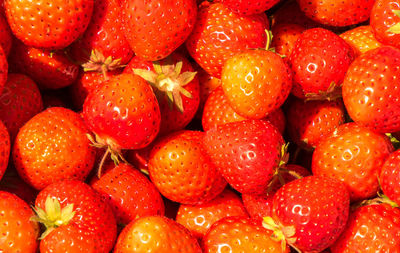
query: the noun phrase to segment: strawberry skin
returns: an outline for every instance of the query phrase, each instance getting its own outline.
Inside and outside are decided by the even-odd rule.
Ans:
[[[368,51],[382,46],[382,43],[381,43],[376,39],[372,29],[370,25],[367,25],[363,26],[359,26],[355,28],[348,30],[340,35],[353,49],[356,57]]]
[[[7,58],[4,51],[3,50],[1,46],[0,47],[0,94],[1,94],[5,83],[6,83],[7,78],[8,74],[8,63]]]
[[[400,49],[400,32],[399,28],[400,18],[398,13],[400,10],[399,2],[390,0],[376,0],[371,11],[370,18],[370,24],[372,28],[374,34],[377,40],[386,45],[390,45]]]
[[[7,129],[3,122],[0,119],[0,180],[1,180],[8,165],[10,153],[10,147],[11,147],[9,134]]]
[[[400,184],[399,186],[400,178],[400,150],[397,150],[389,155],[382,167],[380,177],[380,181],[381,188],[384,194],[391,200],[400,205]]]
[[[273,6],[279,2],[279,0],[222,0],[221,2],[231,10],[236,13],[247,16],[250,15],[262,13],[273,7]]]
[[[5,55],[9,55],[11,48],[13,39],[12,34],[7,21],[5,17],[1,12],[0,14],[0,47],[2,47],[4,51]]]

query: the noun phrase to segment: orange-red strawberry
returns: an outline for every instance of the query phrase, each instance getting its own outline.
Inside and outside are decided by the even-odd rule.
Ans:
[[[4,191],[0,191],[0,252],[9,253],[13,252],[36,253],[38,246],[38,239],[40,231],[38,223],[30,219],[34,214],[28,204],[13,194]]]
[[[213,3],[208,6],[203,4],[200,8],[195,26],[191,34],[186,41],[186,46],[190,54],[202,68],[215,77],[220,78],[223,65],[227,59],[240,52],[250,48],[265,48],[267,40],[265,31],[269,26],[269,21],[264,13],[248,16],[239,15],[234,13],[221,3]]]
[[[8,131],[6,127],[0,119],[0,181],[3,176],[8,165],[10,153],[11,144],[10,143],[10,137]]]
[[[172,220],[165,217],[155,216],[148,216],[150,217],[145,217],[132,222],[126,227],[124,229],[119,236],[113,253],[169,253],[173,252],[188,253],[201,253],[202,251],[197,241],[186,228]]]
[[[54,182],[64,179],[73,179],[84,180],[89,173],[93,166],[95,157],[95,151],[87,137],[88,131],[80,115],[68,109],[57,107],[52,107],[38,114],[29,120],[20,130],[16,138],[13,149],[13,160],[16,168],[22,179],[35,188],[39,190]]]
[[[396,150],[388,156],[383,165],[381,171],[379,179],[380,185],[383,193],[391,200],[395,202],[400,205],[400,167],[400,150]]]
[[[8,63],[7,58],[2,48],[2,46],[0,46],[0,94],[1,94],[5,83],[6,83],[7,78],[8,74]]]
[[[37,114],[42,111],[43,107],[42,96],[35,82],[27,76],[22,74],[17,74],[9,73],[8,79],[0,96],[0,118],[6,126],[10,134],[10,138],[13,142],[20,128],[30,119]]]
[[[5,55],[9,55],[11,48],[13,39],[12,34],[6,19],[2,14],[1,12],[0,14],[0,47],[2,47],[4,51]]]
[[[393,147],[386,136],[376,133],[369,129],[358,125],[355,123],[347,123],[340,126],[333,132],[324,139],[319,142],[313,154],[312,161],[312,170],[314,175],[322,175],[335,178],[345,183],[349,192],[352,201],[366,199],[375,196],[379,188],[378,177],[380,174],[382,166],[389,154],[393,151]]]
[[[122,163],[117,166],[114,166],[108,171],[103,174],[100,179],[96,179],[90,184],[94,189],[101,194],[106,203],[110,205],[116,217],[118,224],[125,225],[136,219],[146,216],[157,215],[164,215],[164,204],[160,194],[153,184],[149,180],[149,179],[138,170],[127,164]]]
[[[63,180],[52,184],[40,191],[35,202],[35,211],[38,216],[34,218],[45,225],[46,230],[41,237],[46,239],[40,242],[41,252],[60,252],[64,249],[70,253],[69,245],[73,248],[88,244],[93,245],[96,253],[109,253],[115,242],[117,234],[117,228],[115,218],[109,205],[103,201],[100,195],[88,185],[80,181],[74,180]],[[75,231],[66,229],[66,226],[75,228]],[[65,240],[58,241],[61,237]],[[72,236],[67,238],[65,236]],[[81,241],[88,241],[86,243]]]
[[[349,30],[339,35],[352,47],[356,57],[368,51],[379,47],[383,45],[376,39],[372,29],[370,25],[366,25],[362,26],[359,26]]]
[[[391,45],[397,48],[400,48],[400,2],[397,0],[376,0],[371,11],[370,16],[370,24],[377,40],[386,45]]]
[[[260,119],[266,116],[271,112],[279,108],[284,102],[290,93],[292,86],[292,75],[291,71],[280,56],[270,51],[260,49],[258,50],[247,50],[234,56],[225,62],[222,72],[221,81],[224,92],[232,108],[239,114],[248,118]]]
[[[94,0],[79,0],[71,1],[55,0],[50,3],[46,0],[40,0],[33,2],[26,0],[4,0],[4,5],[8,21],[12,31],[17,38],[21,40],[24,44],[40,48],[59,49],[67,47],[85,31],[91,18],[94,4]]]
[[[266,191],[276,169],[280,166],[281,162],[284,158],[282,153],[284,142],[282,136],[277,129],[269,122],[262,120],[244,120],[246,121],[233,122],[218,126],[207,131],[205,135],[204,142],[208,153],[214,163],[221,172],[224,177],[233,188],[242,193],[257,194],[261,194]]]
[[[123,24],[123,28],[125,36],[136,55],[144,59],[152,61],[163,59],[184,43],[191,32],[194,26],[196,20],[197,8],[195,0],[167,0],[165,1],[151,0],[145,2],[140,0],[121,0],[120,5]]]
[[[377,205],[368,205],[360,207],[350,214],[348,224],[338,240],[330,248],[332,253],[374,252],[400,252],[400,242],[398,239],[400,235],[400,219],[399,221],[400,211],[398,208],[394,208],[387,204],[381,204]]]
[[[265,229],[261,226],[254,224],[249,218],[239,217],[227,217],[216,222],[209,230],[203,240],[204,253],[226,252],[237,253],[241,252],[264,253],[287,253],[291,251],[288,246],[281,247],[284,246],[272,238],[272,232]]]
[[[198,205],[180,205],[176,218],[176,221],[184,226],[197,238],[202,239],[205,235],[210,227],[216,222],[221,219],[226,217],[235,216],[248,217],[246,210],[239,196],[235,193],[229,189],[225,189],[222,193],[212,200],[204,204]]]
[[[271,48],[274,48],[276,53],[283,56],[289,57],[291,53],[298,38],[304,30],[307,29],[302,26],[297,24],[285,23],[279,23],[272,27],[271,31],[273,36],[271,44]]]
[[[370,128],[377,132],[384,133],[396,132],[400,130],[400,103],[397,102],[400,100],[400,70],[398,67],[400,63],[400,50],[393,47],[385,46],[367,52],[360,56],[350,65],[343,83],[343,100],[348,113],[353,120],[359,124]]]
[[[183,131],[175,132],[162,138],[155,143],[150,155],[148,167],[151,180],[163,195],[167,198],[173,201],[185,204],[199,204],[208,202],[222,192],[226,185],[226,182],[212,162],[206,151],[202,141],[205,133],[198,131],[181,130]]]
[[[262,13],[268,10],[273,7],[273,6],[279,2],[279,0],[222,0],[221,2],[231,10],[236,13],[243,15],[250,15]]]

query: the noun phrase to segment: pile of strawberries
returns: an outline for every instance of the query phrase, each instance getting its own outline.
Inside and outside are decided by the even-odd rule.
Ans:
[[[400,141],[400,49],[400,0],[222,0],[206,1],[184,0],[0,0],[0,253],[110,253],[219,253],[328,252],[337,253],[400,252]]]

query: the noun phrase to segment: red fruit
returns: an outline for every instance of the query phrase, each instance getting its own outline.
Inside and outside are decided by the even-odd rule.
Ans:
[[[33,253],[37,252],[38,244],[38,238],[40,230],[38,223],[30,219],[34,214],[28,204],[13,194],[4,191],[0,191],[0,232],[0,252],[16,252]]]
[[[271,123],[272,125],[276,127],[281,134],[283,134],[285,130],[286,126],[286,117],[284,113],[281,108],[279,108],[271,112],[267,115],[265,119]]]
[[[208,202],[222,192],[226,185],[226,182],[218,171],[208,155],[202,142],[204,136],[204,132],[184,130],[182,131],[173,133],[162,138],[155,143],[150,155],[148,167],[151,179],[162,195],[173,201],[185,204],[200,204]]]
[[[379,188],[378,177],[380,174],[382,166],[389,154],[393,151],[393,147],[387,137],[381,134],[376,133],[355,123],[347,123],[340,126],[327,137],[319,142],[313,154],[312,161],[312,170],[314,175],[328,176],[339,180],[345,183],[349,192],[352,201],[366,199],[375,196]]]
[[[113,253],[129,253],[133,252],[138,253],[169,253],[173,252],[188,253],[201,253],[202,251],[197,241],[190,233],[190,232],[181,225],[172,220],[165,217],[153,216],[145,217],[132,222],[126,227],[124,229],[119,236]]]
[[[325,25],[336,26],[340,26],[340,27],[358,24],[369,19],[371,10],[375,0],[345,0],[341,1],[329,0],[322,1],[314,0],[297,0],[298,3],[301,9],[305,14],[307,16],[313,20]]]
[[[8,79],[4,87],[3,92],[0,96],[0,118],[6,126],[9,132],[11,141],[12,140],[13,142],[20,128],[31,118],[43,110],[42,96],[37,86],[32,79],[25,75],[21,74],[9,74]]]
[[[279,108],[284,102],[290,93],[292,86],[292,73],[280,56],[270,51],[262,50],[248,50],[241,53],[237,54],[225,62],[222,72],[221,80],[224,93],[233,109],[239,114],[245,117],[255,119],[260,119],[266,116],[271,112]]]
[[[260,0],[222,0],[221,2],[226,6],[232,11],[241,15],[250,15],[262,13],[268,10],[273,7],[273,6],[279,2],[279,0],[268,0],[264,1]]]
[[[20,42],[15,42],[10,57],[10,66],[16,73],[24,73],[34,80],[40,89],[59,89],[71,85],[77,78],[79,71],[79,66],[71,62],[62,51],[58,51],[34,48],[26,45]]]
[[[334,33],[326,29],[320,28],[307,29],[302,33],[296,42],[295,46],[289,59],[289,64],[294,73],[294,80],[292,93],[296,96],[303,99],[307,96],[311,96],[323,99],[331,97],[335,97],[339,94],[328,94],[336,91],[335,88],[340,87],[342,83],[347,70],[354,57],[353,50],[344,40]]]
[[[160,124],[160,112],[157,100],[149,84],[139,76],[131,74],[122,74],[112,78],[94,92],[89,94],[83,106],[83,116],[87,125],[98,136],[98,140],[115,151],[119,151],[122,149],[139,149],[144,147],[151,143],[158,133]]]
[[[383,192],[390,200],[394,201],[400,205],[400,184],[399,186],[400,178],[400,149],[390,154],[384,163],[382,167],[381,172],[379,179],[380,185]]]
[[[282,244],[272,238],[272,232],[265,229],[264,228],[253,223],[250,219],[241,217],[227,217],[216,222],[209,230],[203,241],[203,253],[226,252],[230,252],[234,253],[239,252],[268,253],[287,253],[291,250],[286,246],[282,247]]]
[[[218,126],[207,131],[205,135],[204,142],[207,152],[210,155],[211,159],[231,186],[238,191],[244,194],[260,194],[266,191],[269,183],[275,171],[280,165],[284,141],[281,135],[275,127],[267,121],[259,120],[244,120],[246,121],[233,122]]]
[[[274,13],[271,18],[272,20],[272,27],[273,27],[280,24],[294,24],[302,26],[308,29],[317,27],[321,26],[320,24],[312,20],[306,16],[305,15],[303,11],[301,11],[300,7],[296,1],[287,1],[279,7]]]
[[[400,18],[400,2],[397,0],[394,1],[390,0],[375,0],[377,1],[372,1],[374,4],[370,14],[370,24],[377,40],[386,45],[391,45],[395,47],[400,48],[400,32],[399,28]]]
[[[9,168],[0,182],[0,191],[6,191],[13,194],[17,196],[27,203],[29,205],[34,205],[34,202],[36,198],[38,192],[22,180],[14,170],[14,168],[10,167]]]
[[[2,47],[5,54],[6,55],[8,56],[10,52],[12,44],[13,39],[11,31],[6,19],[3,15],[4,14],[0,12],[0,47]]]
[[[100,179],[94,181],[90,184],[95,190],[101,194],[106,203],[110,205],[116,217],[117,223],[126,225],[134,220],[145,216],[158,215],[164,215],[164,204],[160,194],[152,183],[141,172],[129,165],[122,163],[117,166],[113,166],[112,169],[103,174]]]
[[[308,176],[288,183],[278,190],[273,199],[273,220],[270,218],[264,220],[264,226],[268,228],[273,228],[279,226],[288,243],[303,252],[319,252],[329,247],[340,235],[345,228],[348,217],[349,209],[349,195],[345,185],[337,180],[326,177],[314,176]]]
[[[4,86],[6,82],[8,74],[8,64],[6,56],[1,46],[0,47],[0,93],[1,95]]]
[[[348,113],[353,120],[359,124],[368,127],[377,132],[384,133],[396,132],[400,130],[400,105],[398,102],[400,99],[400,70],[398,67],[400,63],[400,50],[393,47],[385,46],[367,52],[357,58],[350,66],[343,83],[343,100]]]
[[[216,222],[221,219],[226,217],[235,216],[248,217],[246,210],[239,196],[230,190],[226,189],[222,193],[212,200],[204,204],[191,206],[192,205],[180,205],[176,218],[176,221],[184,226],[197,238],[202,239],[205,235],[210,227]]]
[[[215,77],[220,78],[223,65],[230,58],[234,55],[247,49],[254,48],[265,48],[267,40],[265,31],[269,26],[269,21],[264,13],[248,16],[243,16],[233,13],[221,3],[213,3],[208,6],[204,5],[200,7],[195,26],[192,32],[186,42],[186,46],[190,54],[202,68]]]
[[[49,243],[47,244],[57,252],[70,244],[70,246],[74,246],[75,242],[81,245],[84,243],[79,241],[87,240],[94,245],[95,252],[102,253],[108,253],[112,248],[116,239],[117,229],[115,218],[110,207],[102,199],[98,193],[93,190],[90,186],[80,181],[74,180],[62,180],[48,186],[39,193],[35,202],[36,205],[35,210],[37,214],[36,220],[46,224],[47,231],[42,236],[48,241],[58,242],[56,240],[61,235],[65,236],[69,234],[71,237],[62,241],[55,245]],[[66,226],[75,228],[78,232],[66,230]],[[41,251],[42,251],[46,242],[42,240],[41,245]],[[60,228],[65,231],[56,231]],[[73,241],[74,243],[67,243],[67,241]]]
[[[6,127],[0,119],[0,180],[1,180],[8,165],[10,153],[10,147],[11,147],[9,134],[7,129]]]
[[[146,60],[152,61],[162,59],[169,55],[183,43],[192,31],[196,20],[197,8],[195,0],[177,0],[179,1],[169,0],[165,1],[151,0],[146,2],[139,0],[120,0],[120,7],[122,11],[123,28],[125,36],[136,55]]]
[[[12,31],[16,37],[22,41],[26,45],[40,48],[57,49],[65,48],[69,45],[83,33],[87,27],[92,15],[94,0],[67,1],[59,0],[52,1],[50,5],[47,0],[41,0],[33,2],[26,0],[4,0],[6,14]]]
[[[331,253],[338,253],[363,252],[399,252],[400,248],[400,242],[398,239],[400,235],[400,221],[398,217],[400,216],[400,211],[398,208],[394,208],[386,204],[380,204],[378,205],[368,205],[357,208],[354,212],[350,214],[348,224],[340,237],[331,247]]]
[[[363,26],[359,26],[349,30],[339,35],[352,47],[356,57],[368,51],[382,46],[382,45],[375,37],[372,29],[370,25],[367,25]]]
[[[64,179],[72,179],[83,180],[86,178],[93,166],[95,157],[95,151],[87,137],[88,131],[80,115],[68,109],[58,107],[54,107],[45,110],[32,118],[21,128],[16,138],[13,149],[13,160],[16,168],[22,179],[35,188],[39,190],[54,182]]]
[[[195,118],[197,119],[201,119],[202,117],[205,103],[211,92],[221,85],[221,83],[220,79],[214,77],[209,74],[197,64],[194,64],[194,67],[197,73],[197,77],[199,81],[199,92],[200,100],[199,107],[196,113]]]
[[[276,53],[283,56],[289,57],[292,51],[295,46],[295,43],[301,34],[301,33],[307,29],[302,26],[295,24],[279,23],[273,26],[271,31],[273,36],[271,46],[271,48],[274,48]],[[288,58],[284,58],[284,60],[286,59]]]

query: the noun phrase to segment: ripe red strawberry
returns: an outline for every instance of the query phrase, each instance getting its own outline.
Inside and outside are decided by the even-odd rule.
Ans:
[[[276,53],[280,55],[289,57],[295,45],[295,43],[302,32],[307,29],[302,26],[297,24],[285,23],[278,23],[272,27],[271,31],[273,36],[271,44],[271,48],[274,48]],[[285,61],[288,58],[284,58]]]
[[[37,252],[38,244],[37,238],[38,240],[40,229],[38,223],[30,219],[34,214],[28,204],[13,194],[4,191],[0,191],[0,208],[1,212],[0,219],[0,252],[8,253],[15,252],[33,253]]]
[[[175,1],[171,0],[163,1],[151,0],[146,2],[138,0],[121,0],[120,5],[123,24],[123,28],[125,36],[136,55],[146,60],[152,61],[162,59],[170,54],[181,45],[182,45],[192,30],[196,20],[197,8],[195,0],[183,0]]]
[[[244,15],[250,15],[262,13],[268,10],[278,3],[280,1],[278,0],[269,0],[265,1],[259,0],[222,0],[221,2],[226,6],[232,11],[239,14]]]
[[[303,11],[301,11],[300,7],[297,2],[298,1],[287,1],[281,5],[274,13],[271,18],[272,20],[272,27],[273,27],[280,24],[294,24],[302,26],[308,29],[317,27],[321,26],[320,24],[312,20],[305,15]]]
[[[172,220],[165,217],[155,216],[148,216],[150,217],[145,217],[132,222],[126,227],[124,229],[119,236],[113,253],[133,253],[131,252],[140,253],[169,253],[173,252],[188,253],[201,253],[202,251],[197,241],[186,228]]]
[[[92,51],[96,51],[106,59],[110,56],[113,61],[117,60],[121,64],[125,64],[129,61],[133,54],[133,52],[128,43],[123,32],[122,20],[120,10],[119,2],[115,0],[108,1],[104,0],[95,0],[93,14],[89,24],[83,35],[71,45],[71,55],[76,60],[83,63],[87,62],[90,58]]]
[[[62,252],[59,250],[67,248],[69,253],[67,246],[81,245],[87,240],[95,247],[95,252],[102,253],[108,253],[113,248],[117,233],[117,228],[115,219],[111,209],[102,199],[98,193],[93,190],[90,186],[80,181],[74,180],[63,180],[52,184],[43,189],[38,195],[35,202],[36,205],[35,210],[37,214],[36,220],[42,223],[46,226],[46,230],[42,236],[45,240],[40,243],[41,252]],[[74,227],[78,232],[65,229],[65,226]],[[65,240],[57,241],[60,238],[65,238]],[[45,243],[49,248],[45,249]],[[60,227],[62,231],[57,231]],[[67,235],[72,237],[66,238]]]
[[[400,242],[398,239],[400,235],[400,221],[398,217],[400,216],[400,209],[391,207],[387,204],[381,204],[377,205],[368,205],[360,207],[350,214],[348,224],[340,237],[330,248],[332,253],[368,252],[399,252],[400,248]]]
[[[175,132],[162,138],[155,143],[150,155],[148,167],[151,179],[162,195],[173,201],[185,204],[200,204],[208,202],[222,192],[226,185],[225,181],[207,154],[204,146],[202,140],[204,133],[199,131],[194,131],[184,130],[179,132]]]
[[[337,96],[335,88],[340,87],[347,70],[354,57],[353,50],[344,40],[334,33],[326,29],[320,28],[313,28],[305,31],[300,35],[289,58],[289,64],[294,73],[294,80],[292,93],[296,96],[303,99],[312,94],[312,97],[323,99]]]
[[[212,160],[224,177],[233,188],[242,193],[255,194],[260,194],[266,191],[275,171],[280,165],[281,160],[283,156],[282,152],[284,141],[281,135],[276,128],[271,123],[261,120],[244,120],[246,121],[233,122],[218,126],[207,131],[205,135],[204,142],[206,149]]]
[[[98,136],[97,140],[102,144],[107,145],[114,151],[118,152],[122,149],[139,149],[144,147],[151,143],[158,133],[160,124],[160,112],[157,100],[149,84],[139,76],[131,74],[122,74],[112,78],[98,89],[94,92],[90,93],[83,106],[83,116],[87,125]]]
[[[352,47],[356,57],[368,51],[382,46],[382,44],[376,39],[372,29],[370,25],[367,25],[363,26],[359,26],[349,30],[339,35]]]
[[[4,14],[0,13],[0,47],[2,47],[4,51],[5,55],[9,55],[11,48],[13,39],[12,34],[6,19],[3,15]]]
[[[350,117],[359,124],[370,128],[377,132],[384,133],[396,132],[400,130],[400,105],[397,101],[400,99],[400,83],[398,76],[400,77],[400,70],[398,67],[400,63],[400,50],[393,47],[385,46],[367,52],[356,59],[349,68],[343,83],[343,100]]]
[[[164,204],[160,194],[153,184],[139,171],[131,166],[124,163],[122,163],[117,166],[113,166],[110,170],[103,174],[100,179],[97,179],[91,182],[91,186],[104,197],[103,198],[111,207],[118,223],[125,226],[133,220],[146,216],[157,215],[164,215]]]
[[[226,217],[235,216],[248,217],[246,210],[239,196],[235,193],[229,189],[225,189],[222,193],[212,200],[204,204],[198,205],[180,205],[176,218],[176,221],[184,226],[197,238],[202,239],[205,235],[210,227],[216,222],[221,219]]]
[[[382,167],[381,172],[379,179],[380,185],[383,192],[389,199],[400,205],[400,187],[399,183],[400,175],[400,150],[396,150],[388,156]]]
[[[238,53],[250,48],[265,48],[267,40],[265,31],[269,26],[269,21],[264,13],[248,16],[244,16],[233,13],[221,3],[213,3],[208,6],[206,5],[200,7],[195,26],[186,43],[187,50],[200,66],[210,74],[215,77],[220,78],[223,65],[229,58]]]
[[[292,86],[292,73],[280,56],[270,51],[261,49],[259,50],[247,50],[228,59],[223,68],[221,77],[222,87],[229,102],[233,109],[239,114],[248,118],[260,119],[266,116],[271,112],[279,108],[284,102],[290,93]]]
[[[313,154],[312,161],[312,170],[314,175],[321,175],[335,178],[345,183],[349,192],[352,201],[365,199],[375,196],[379,188],[378,179],[383,164],[389,154],[393,151],[393,147],[387,137],[374,132],[355,123],[347,123],[340,126],[327,137],[319,142]]]
[[[18,73],[24,73],[34,80],[40,89],[60,89],[72,84],[76,79],[79,72],[79,66],[71,62],[62,51],[58,51],[34,48],[26,45],[20,42],[16,42],[13,46],[13,49],[10,55],[9,59],[12,70]]]
[[[12,140],[13,142],[20,128],[30,119],[37,114],[42,111],[43,107],[42,96],[37,86],[32,79],[25,75],[21,74],[9,74],[8,79],[4,87],[3,92],[0,96],[0,118],[6,126],[9,132],[11,141]]]
[[[9,134],[7,129],[6,127],[0,119],[0,181],[3,176],[8,165],[10,153],[10,147],[11,147]]]
[[[288,183],[278,190],[273,199],[273,217],[265,218],[263,225],[270,229],[280,229],[282,231],[276,230],[274,235],[278,238],[284,236],[288,244],[304,252],[319,252],[329,247],[340,235],[345,228],[348,217],[349,209],[349,195],[345,185],[339,181],[328,177],[312,176],[308,176]]]
[[[4,176],[0,182],[0,191],[6,191],[15,195],[23,200],[29,205],[34,205],[35,200],[38,193],[37,191],[21,179],[13,167],[12,166],[7,168],[7,170]]]
[[[399,1],[385,0],[376,0],[371,11],[370,18],[370,24],[377,40],[386,45],[391,45],[400,49],[400,8]]]
[[[341,1],[329,0],[322,1],[314,0],[297,0],[298,3],[302,11],[310,18],[320,23],[325,25],[336,26],[340,26],[340,27],[358,24],[369,19],[371,10],[375,0],[345,0]]]
[[[315,148],[321,140],[322,140],[339,126],[345,122],[345,109],[342,101],[339,99],[332,101],[310,101],[306,102],[299,99],[293,99],[289,105],[287,114],[288,126],[288,132],[292,140],[298,145],[304,148],[311,149]]]
[[[32,118],[21,128],[16,138],[13,150],[13,160],[16,168],[22,179],[35,188],[39,190],[54,182],[64,179],[74,179],[83,180],[86,178],[93,166],[95,157],[95,151],[87,137],[88,131],[80,115],[68,109],[58,107],[54,107],[45,110]]]
[[[161,122],[159,135],[164,135],[185,128],[193,118],[198,108],[200,99],[199,94],[199,84],[198,80],[191,64],[186,57],[178,53],[173,53],[165,59],[155,62],[146,61],[136,56],[129,62],[128,66],[124,69],[124,73],[134,73],[142,77],[151,84],[158,99],[161,115]]]
[[[0,47],[0,93],[1,95],[4,85],[6,82],[8,74],[8,62],[5,54],[1,46]]]
[[[59,49],[67,47],[85,31],[91,18],[94,4],[93,0],[70,1],[54,0],[49,5],[48,1],[42,0],[32,2],[28,0],[4,0],[6,15],[12,31],[17,38],[27,45],[40,48]]]
[[[228,217],[218,221],[210,228],[203,241],[203,253],[224,252],[242,252],[265,253],[287,253],[291,250],[286,246],[282,247],[282,244],[271,237],[272,232],[265,229],[261,226],[254,224],[249,218],[239,217]]]

